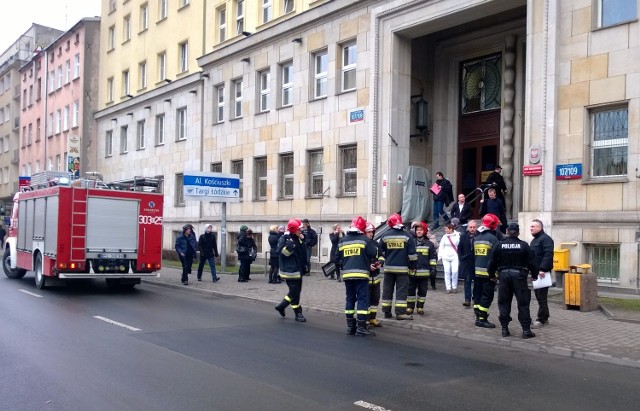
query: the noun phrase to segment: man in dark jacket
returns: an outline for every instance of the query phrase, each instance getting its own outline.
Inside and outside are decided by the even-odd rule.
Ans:
[[[466,196],[462,193],[458,195],[458,202],[453,205],[450,212],[452,218],[459,218],[459,225],[466,227],[472,215],[472,211],[470,205],[466,201]]]
[[[435,184],[437,184],[440,189],[438,193],[433,192],[434,207],[433,216],[434,220],[433,229],[439,228],[439,219],[441,215],[446,222],[449,218],[444,211],[444,207],[449,205],[453,200],[453,192],[451,182],[444,177],[443,173],[439,171],[436,174],[436,179]]]
[[[507,229],[507,238],[496,245],[490,257],[488,271],[490,277],[494,277],[498,272],[499,284],[498,298],[499,314],[499,319],[502,326],[502,337],[511,336],[508,326],[512,319],[510,315],[512,300],[515,293],[518,309],[518,318],[523,331],[522,338],[526,339],[536,337],[530,327],[531,323],[530,308],[531,293],[526,280],[529,273],[535,281],[538,276],[538,266],[532,251],[528,244],[518,238],[520,226],[516,223],[511,223]]]
[[[533,237],[530,245],[535,257],[537,263],[539,267],[539,277],[543,279],[546,275],[550,275],[553,268],[553,258],[554,242],[552,238],[544,232],[543,224],[539,219],[534,219],[530,226],[530,231]],[[532,328],[539,328],[548,323],[550,314],[547,300],[549,287],[533,289],[539,306],[536,321],[533,321]]]
[[[317,244],[318,241],[317,232],[313,229],[311,227],[308,219],[304,219],[302,220],[304,227],[302,233],[304,237],[304,242],[306,249],[306,270],[304,275],[309,276],[310,274],[310,267],[311,269],[310,261],[312,254],[313,249]]]
[[[467,223],[467,230],[461,235],[458,247],[459,263],[459,271],[462,278],[464,278],[464,299],[463,306],[470,309],[472,296],[472,283],[475,276],[474,272],[475,268],[475,258],[474,249],[475,237],[477,233],[477,221],[472,220]]]
[[[241,225],[237,241],[237,246],[236,250],[238,255],[238,259],[240,262],[238,282],[246,282],[250,280],[250,267],[251,263],[255,258],[257,252],[257,248],[255,242],[252,237],[252,233],[246,225]]]
[[[269,261],[270,267],[269,274],[269,278],[268,282],[276,284],[282,283],[279,274],[278,276],[279,266],[279,262],[278,241],[285,231],[285,227],[281,225],[282,226],[272,225],[270,229],[268,240],[270,247],[270,256]]]
[[[496,188],[488,188],[488,194],[489,198],[481,199],[481,208],[480,213],[482,217],[488,214],[492,214],[497,216],[500,221],[500,225],[499,229],[503,234],[506,232],[507,222],[505,207],[503,201],[497,198],[496,192]]]
[[[288,293],[283,299],[275,308],[283,318],[285,315],[285,309],[289,304],[293,308],[295,315],[295,320],[299,322],[307,322],[302,313],[302,308],[300,304],[300,299],[302,283],[302,277],[306,264],[306,254],[304,250],[304,245],[300,238],[301,237],[303,225],[300,219],[293,219],[288,222],[285,233],[280,239],[278,244],[280,271],[280,276],[285,280],[288,287]]]
[[[216,235],[213,231],[213,228],[211,224],[207,224],[205,231],[199,238],[198,245],[200,252],[200,257],[197,275],[197,280],[201,281],[204,266],[206,261],[209,264],[211,271],[213,282],[217,282],[219,279],[216,272],[215,258],[219,256],[217,245]]]
[[[500,199],[506,208],[506,204],[504,194],[507,190],[506,184],[504,178],[501,174],[503,168],[499,165],[496,165],[493,172],[489,175],[485,183],[496,189],[496,195],[498,199]]]
[[[329,235],[332,246],[330,252],[330,262],[335,262],[337,256],[338,246],[339,241],[344,237],[344,233],[342,231],[340,224],[335,224],[331,227],[333,231]],[[337,275],[338,282],[341,282],[340,269],[336,263],[335,273],[331,273],[330,278],[334,280]]]
[[[183,285],[188,285],[188,276],[191,272],[191,268],[193,263],[193,258],[196,254],[197,246],[196,238],[193,232],[193,227],[190,223],[183,226],[183,232],[176,238],[175,249],[179,257],[182,264],[182,273],[181,280]]]

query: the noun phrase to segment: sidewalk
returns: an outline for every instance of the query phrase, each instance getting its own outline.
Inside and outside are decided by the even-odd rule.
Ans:
[[[428,290],[425,316],[414,315],[414,321],[381,320],[384,327],[375,330],[380,333],[393,332],[391,327],[401,327],[476,341],[491,343],[502,346],[541,352],[568,357],[640,368],[640,324],[611,320],[601,311],[585,312],[564,309],[564,305],[550,302],[550,325],[534,331],[537,338],[526,340],[521,339],[521,330],[517,321],[517,309],[514,301],[511,315],[513,320],[510,326],[512,337],[501,338],[497,304],[497,292],[490,310],[490,320],[498,325],[496,329],[485,329],[474,326],[474,311],[462,306],[463,299],[462,284],[458,288],[458,294],[445,294],[443,284],[438,283],[438,290]],[[198,282],[194,272],[187,287],[180,283],[180,269],[163,268],[158,278],[144,278],[144,282],[191,291],[233,296],[276,303],[280,302],[287,291],[286,284],[268,284],[265,274],[251,274],[252,281],[238,284],[236,275],[219,274],[221,280],[216,283],[212,283],[210,272],[204,273],[202,282]],[[313,321],[313,312],[337,316],[336,321],[344,322],[344,284],[327,279],[319,272],[312,272],[311,276],[303,278],[301,305],[306,313],[311,313],[309,320]],[[537,303],[532,292],[531,313],[534,318],[537,311]],[[288,310],[286,315],[293,316],[292,312]],[[383,317],[379,311],[378,318]],[[274,309],[273,315],[278,316]]]

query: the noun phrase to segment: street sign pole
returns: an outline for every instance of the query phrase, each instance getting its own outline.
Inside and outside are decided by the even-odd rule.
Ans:
[[[221,271],[224,272],[226,271],[226,241],[227,232],[226,209],[226,202],[221,202]]]

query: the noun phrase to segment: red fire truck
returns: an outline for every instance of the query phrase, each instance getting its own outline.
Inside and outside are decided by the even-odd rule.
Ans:
[[[46,172],[32,177],[31,189],[15,194],[10,228],[3,256],[3,268],[6,276],[13,279],[20,279],[29,271],[34,271],[36,286],[40,289],[65,279],[88,278],[105,278],[109,287],[134,287],[145,276],[155,276],[161,267],[162,247],[163,194],[148,191],[153,184],[136,184],[140,181],[155,183],[156,187],[161,186],[161,180],[138,178],[107,185],[98,180],[71,180],[72,176],[59,173]]]

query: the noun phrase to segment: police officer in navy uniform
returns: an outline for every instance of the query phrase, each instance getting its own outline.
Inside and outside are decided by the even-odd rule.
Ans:
[[[518,238],[520,226],[516,223],[510,223],[507,229],[507,238],[496,245],[489,260],[488,273],[492,278],[498,271],[499,281],[498,299],[499,313],[499,318],[502,328],[502,337],[510,336],[508,325],[511,320],[510,314],[513,295],[516,297],[518,309],[518,318],[523,330],[522,338],[526,339],[536,337],[531,330],[531,323],[530,308],[531,292],[528,287],[527,276],[530,274],[534,280],[537,279],[539,270],[533,253],[529,245]]]

